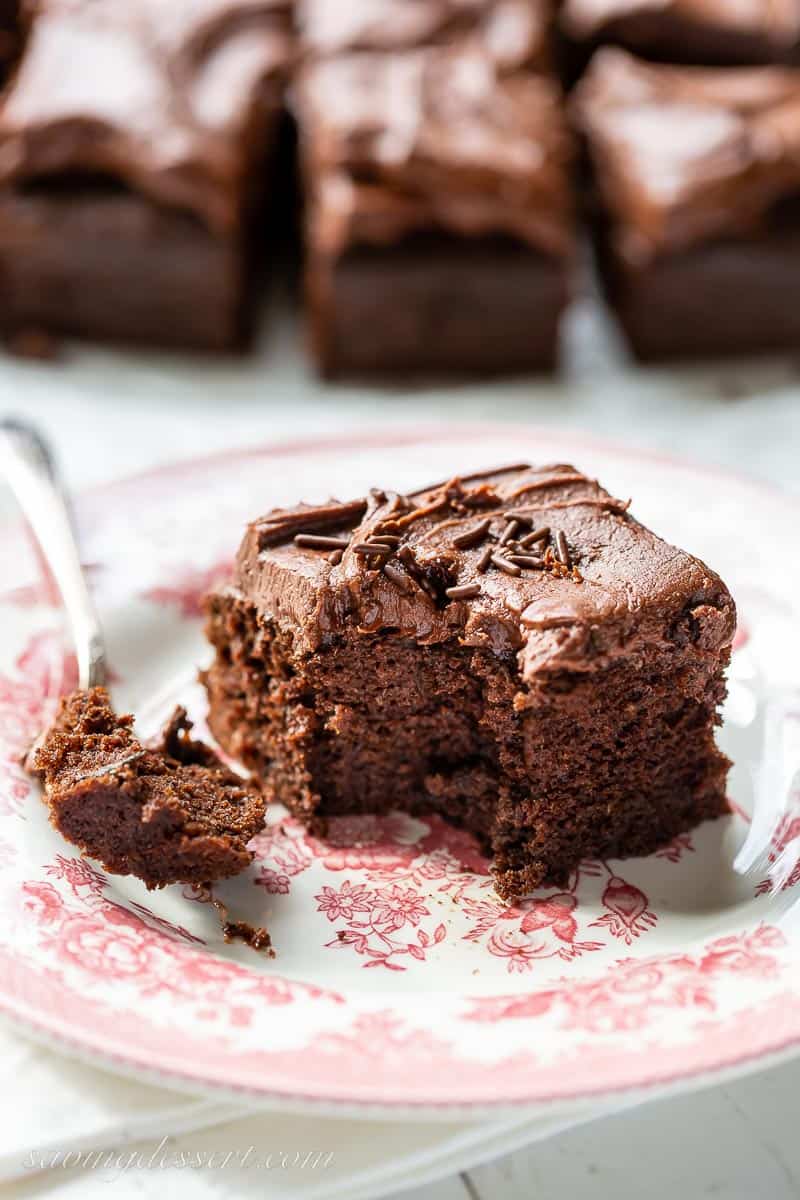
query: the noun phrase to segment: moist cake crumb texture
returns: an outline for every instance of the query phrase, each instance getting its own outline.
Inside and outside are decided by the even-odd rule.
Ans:
[[[240,549],[234,584],[208,599],[208,632],[217,656],[206,676],[211,726],[220,743],[249,767],[294,814],[321,833],[329,816],[399,809],[420,814],[436,812],[472,832],[493,857],[496,890],[509,899],[565,879],[582,858],[647,854],[704,819],[724,814],[727,761],[714,742],[735,623],[734,603],[720,578],[697,559],[665,543],[629,515],[628,506],[569,464],[536,467],[521,465],[453,479],[407,496],[375,489],[364,500],[278,510],[249,525]]]
[[[226,768],[208,746],[192,738],[185,710],[178,707],[163,732],[157,746],[148,749],[133,735],[133,717],[115,715],[105,688],[74,692],[62,701],[58,717],[33,757],[32,770],[42,781],[52,823],[64,837],[101,862],[111,873],[136,875],[152,888],[176,882],[203,884],[239,873],[252,861],[246,844],[264,825],[265,800],[260,791]]]

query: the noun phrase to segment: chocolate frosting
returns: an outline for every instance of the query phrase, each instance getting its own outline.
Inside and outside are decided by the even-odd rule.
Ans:
[[[569,179],[572,145],[564,120],[559,89],[550,79],[526,71],[505,76],[482,48],[454,45],[391,53],[363,52],[339,55],[308,64],[300,74],[296,97],[310,205],[310,242],[315,253],[335,254],[353,243],[387,244],[415,231],[446,230],[464,236],[511,235],[552,256],[568,255],[573,243],[573,216]]]
[[[249,167],[263,154],[266,129],[276,122],[292,50],[289,0],[39,0],[33,0],[29,9],[30,29],[20,64],[0,103],[0,182],[22,184],[56,174],[109,176],[165,205],[191,212],[215,231],[235,229],[241,218]]]
[[[577,91],[574,103],[575,118],[587,137],[599,187],[616,227],[615,234],[620,251],[632,262],[646,261],[654,256],[721,237],[748,237],[768,226],[776,204],[800,189],[800,70],[773,67],[714,70],[648,65],[617,49],[600,50]]]
[[[459,43],[474,46],[486,53],[502,71],[525,67],[545,68],[550,62],[549,46],[553,12],[552,0],[334,0],[297,0],[297,20],[305,50],[314,54],[328,54],[354,50],[393,50],[418,48],[426,45]]]
[[[792,45],[800,36],[800,3],[796,0],[563,0],[562,19],[565,29],[575,37],[595,37],[603,34],[608,26],[652,15],[665,19],[685,21],[688,26],[701,26],[728,32],[756,34],[781,45]]]
[[[718,576],[697,559],[666,544],[628,514],[627,506],[569,464],[534,467],[521,465],[449,481],[407,496],[375,490],[364,500],[339,506],[340,522],[335,524],[336,503],[276,511],[250,524],[239,551],[234,589],[292,637],[298,652],[313,652],[345,631],[382,632],[411,637],[422,645],[452,640],[517,659],[522,678],[531,685],[538,676],[558,671],[589,672],[621,656],[642,655],[654,641],[690,639],[711,656],[732,642],[736,611],[727,589]],[[509,524],[508,512],[521,515],[517,538],[549,526],[548,537],[523,553],[543,558],[543,565],[511,575],[493,563],[481,570],[487,547],[507,562],[514,551],[499,543]],[[333,554],[294,543],[298,529],[347,541],[348,548]],[[394,540],[391,556],[374,558],[360,552],[371,538],[373,546],[382,534]],[[463,536],[489,521],[488,532],[465,547]],[[469,590],[467,598],[449,598],[452,588]],[[567,565],[559,563],[559,542],[567,549]]]

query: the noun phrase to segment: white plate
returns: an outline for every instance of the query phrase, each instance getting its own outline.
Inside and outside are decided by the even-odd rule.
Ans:
[[[250,873],[221,890],[238,914],[269,925],[279,954],[274,963],[223,942],[213,913],[175,888],[150,894],[135,881],[106,876],[58,839],[18,761],[69,680],[71,661],[24,540],[12,529],[0,543],[0,864],[0,1009],[52,1040],[172,1086],[245,1095],[285,1106],[387,1114],[478,1115],[665,1085],[683,1087],[800,1046],[800,932],[793,912],[794,880],[775,896],[760,876],[740,878],[731,865],[748,827],[742,814],[704,826],[650,859],[584,864],[565,889],[548,889],[516,908],[497,901],[484,863],[464,836],[441,823],[402,816],[337,823],[327,844],[308,837],[294,821],[275,818],[256,844],[258,858]],[[374,483],[404,489],[440,474],[513,460],[574,461],[620,495],[633,495],[636,515],[719,570],[737,597],[742,621],[724,744],[736,762],[731,795],[740,814],[750,811],[760,706],[766,693],[792,684],[798,677],[796,502],[745,480],[576,438],[526,429],[482,427],[427,433],[424,440],[396,434],[292,444],[192,462],[108,487],[84,497],[79,507],[84,547],[108,636],[116,702],[141,714],[147,732],[180,697],[202,725],[203,696],[192,675],[208,657],[198,618],[200,596],[235,550],[244,522],[276,503],[356,495]]]

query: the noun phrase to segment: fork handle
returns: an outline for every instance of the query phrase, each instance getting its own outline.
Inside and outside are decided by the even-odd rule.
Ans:
[[[0,422],[0,471],[14,494],[47,567],[57,585],[63,601],[78,662],[79,686],[84,689],[104,685],[107,676],[105,645],[100,624],[81,563],[75,522],[67,496],[59,478],[53,457],[44,438],[34,427],[19,419],[5,419]]]

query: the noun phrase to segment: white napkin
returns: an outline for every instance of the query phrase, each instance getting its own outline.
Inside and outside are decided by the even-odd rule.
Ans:
[[[178,1198],[182,1187],[195,1200],[256,1196],[271,1200],[369,1200],[447,1176],[610,1111],[598,1103],[564,1105],[536,1117],[525,1116],[493,1122],[399,1122],[288,1115],[192,1097],[117,1076],[62,1056],[7,1028],[0,1028],[0,1184],[15,1181],[19,1197],[102,1198],[113,1183],[115,1198],[161,1196],[166,1181]]]

